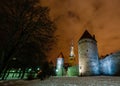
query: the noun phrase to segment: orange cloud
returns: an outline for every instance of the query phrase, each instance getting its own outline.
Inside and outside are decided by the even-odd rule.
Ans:
[[[41,0],[41,4],[44,6],[46,6],[50,7],[51,11],[50,12],[50,16],[55,22],[58,28],[56,32],[56,35],[58,35],[58,39],[57,44],[54,48],[50,53],[50,59],[54,59],[54,62],[57,55],[62,51],[65,56],[65,60],[67,61],[67,59],[69,56],[69,51],[72,38],[74,41],[75,50],[76,58],[78,58],[77,51],[78,46],[77,43],[78,40],[86,28],[87,28],[90,33],[96,35],[96,38],[98,46],[99,55],[103,55],[108,54],[115,51],[120,50],[120,44],[119,46],[120,40],[120,35],[119,37],[120,31],[120,4],[119,6],[120,1],[118,0]]]

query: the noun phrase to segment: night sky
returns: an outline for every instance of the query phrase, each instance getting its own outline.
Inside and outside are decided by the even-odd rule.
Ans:
[[[44,6],[46,6],[50,7],[50,16],[52,20],[54,20],[57,26],[57,29],[56,34],[58,38],[57,44],[55,45],[54,46],[53,50],[51,51],[49,56],[52,60],[56,61],[55,59],[61,51],[62,51],[65,57],[65,59],[66,61],[69,56],[69,52],[72,39],[73,40],[75,49],[76,58],[78,58],[78,47],[77,43],[79,39],[85,30],[86,28],[92,35],[95,34],[97,42],[99,55],[105,55],[120,50],[120,4],[120,0],[42,0],[41,4]]]

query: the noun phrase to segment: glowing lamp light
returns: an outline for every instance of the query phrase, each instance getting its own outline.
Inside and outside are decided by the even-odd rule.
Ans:
[[[58,72],[58,69],[56,69],[56,72]]]
[[[39,66],[37,69],[38,70],[40,70]]]
[[[14,73],[15,71],[16,70],[11,71]]]
[[[29,73],[32,69],[30,68],[28,69]]]
[[[12,60],[16,60],[15,56],[13,59],[12,57]]]

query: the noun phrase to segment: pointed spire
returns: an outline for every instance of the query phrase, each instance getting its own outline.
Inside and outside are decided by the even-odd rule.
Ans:
[[[75,56],[74,51],[73,40],[72,41],[70,49],[70,58],[74,58]]]
[[[79,40],[86,38],[92,39],[96,41],[95,38],[95,36],[92,36],[86,29],[85,31]]]

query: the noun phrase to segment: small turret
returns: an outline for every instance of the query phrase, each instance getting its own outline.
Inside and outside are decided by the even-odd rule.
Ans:
[[[63,76],[64,74],[63,75],[64,71],[63,73],[64,65],[64,57],[62,52],[58,55],[57,59],[56,68],[56,75],[59,76]]]

